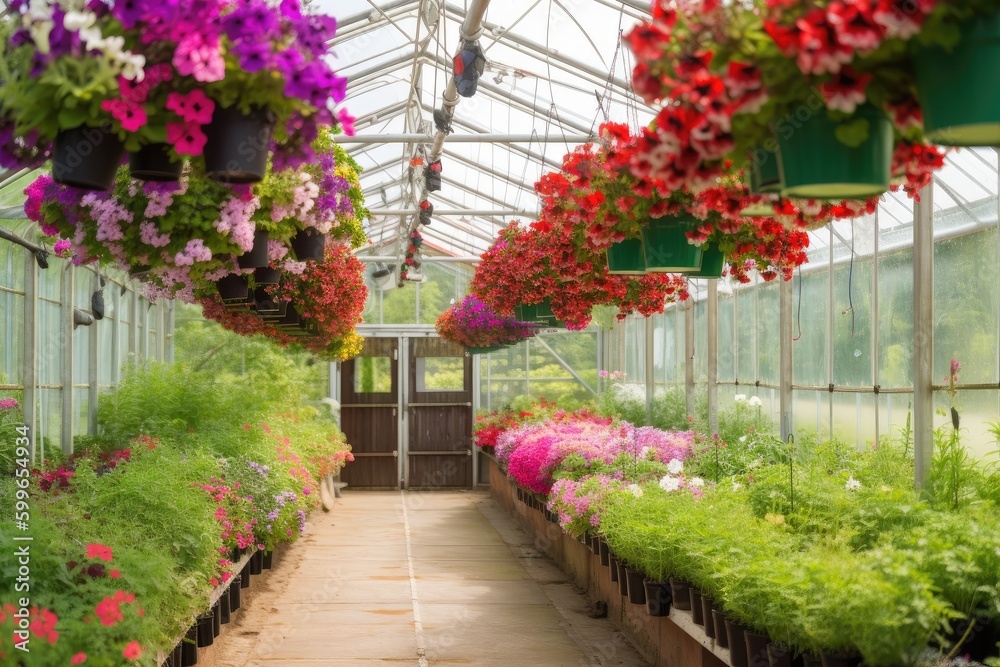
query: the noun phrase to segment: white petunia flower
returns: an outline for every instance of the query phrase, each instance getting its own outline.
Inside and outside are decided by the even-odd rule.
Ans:
[[[733,491],[738,490],[742,488],[743,486],[742,484],[736,481],[733,481],[732,485]]]
[[[705,483],[703,479],[699,477],[693,477],[688,482],[689,486],[700,489],[704,487]]]
[[[79,37],[84,43],[86,50],[103,50],[105,47],[105,42],[102,34],[99,28],[95,27],[89,27],[79,30]]]
[[[38,52],[44,55],[49,54],[51,49],[49,40],[49,36],[54,26],[54,22],[47,20],[43,20],[30,23],[29,32]]]
[[[759,407],[763,404],[761,400],[758,396],[754,396],[749,398],[748,404],[752,407]]]
[[[739,442],[743,443],[746,442],[747,438],[747,435],[746,435],[739,437]]]
[[[88,28],[94,25],[96,21],[96,15],[92,12],[83,11],[85,12],[71,11],[66,14],[63,22],[66,29],[72,31],[79,31],[83,29]]]
[[[738,403],[746,402],[747,398],[745,394],[738,394],[734,396],[734,401]]]
[[[633,484],[627,485],[626,490],[630,492],[637,498],[643,497],[643,491],[641,487],[637,484]]]
[[[670,475],[666,475],[660,479],[659,484],[660,488],[669,493],[678,490],[680,487],[680,478]]]
[[[683,472],[683,463],[675,458],[670,460],[667,466],[669,472],[674,475],[677,475]]]
[[[845,485],[845,489],[852,491],[862,488],[862,483],[854,478],[852,474],[847,481]]]

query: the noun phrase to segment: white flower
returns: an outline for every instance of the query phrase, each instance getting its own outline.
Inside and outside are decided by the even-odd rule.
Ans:
[[[34,43],[39,53],[46,54],[50,54],[50,47],[49,36],[54,26],[54,22],[47,20],[32,22],[29,27],[29,32]]]
[[[450,305],[454,305],[456,302],[456,300],[454,298],[450,300]]]
[[[761,399],[757,396],[753,396],[749,398],[748,404],[752,407],[761,407],[762,403]]]
[[[139,82],[143,81],[145,73],[143,69],[145,65],[145,57],[141,55],[132,55],[118,58],[121,65],[121,74],[123,78],[134,81]]]
[[[669,472],[674,475],[677,475],[683,472],[683,463],[675,458],[670,460],[667,466]]]
[[[643,497],[643,491],[641,487],[637,484],[633,484],[627,485],[626,490],[630,492],[637,498]]]
[[[79,31],[83,29],[88,28],[94,25],[96,21],[96,16],[93,12],[83,11],[85,12],[71,11],[64,16],[64,26],[67,30],[74,31]]]
[[[670,475],[666,475],[660,479],[659,484],[660,488],[669,493],[678,490],[680,487],[680,478]]]
[[[845,485],[845,489],[852,491],[862,488],[862,483],[854,478],[852,474],[847,481]]]
[[[732,486],[733,490],[735,491],[740,489],[744,486],[742,484],[736,481],[733,481]]]
[[[739,442],[743,443],[746,442],[747,438],[747,435],[746,435],[739,437]]]
[[[688,483],[690,487],[699,489],[704,487],[705,483],[703,479],[699,477],[694,477],[689,480]]]
[[[734,401],[738,403],[746,402],[747,398],[745,394],[738,394],[734,396]]]
[[[87,27],[79,30],[79,37],[84,42],[86,50],[103,50],[105,47],[105,42],[102,34],[99,28],[95,27]]]
[[[640,451],[639,457],[642,459],[647,459],[652,452],[653,452],[652,448],[648,446],[644,446]]]

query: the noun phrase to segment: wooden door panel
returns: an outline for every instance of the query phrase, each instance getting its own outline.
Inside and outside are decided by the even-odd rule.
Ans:
[[[343,363],[341,367],[341,426],[356,460],[343,469],[340,479],[352,486],[398,488],[400,479],[398,454],[399,438],[398,395],[398,348],[396,339],[366,339],[361,354],[354,359]]]
[[[420,407],[412,407],[410,411],[411,418],[409,448],[409,452],[444,451],[460,451],[464,454],[471,446],[469,434],[471,430],[471,407],[459,406],[449,406],[433,407],[421,405]]]
[[[464,455],[460,456],[450,455],[441,456],[435,455],[410,455],[410,475],[409,488],[458,487],[467,487],[471,485],[472,473],[472,457]]]

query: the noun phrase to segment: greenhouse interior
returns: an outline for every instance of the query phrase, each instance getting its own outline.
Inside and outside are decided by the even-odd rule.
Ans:
[[[1000,667],[1000,1],[971,0],[536,0],[509,5],[492,0],[3,0],[0,22],[0,564],[0,667],[303,667],[501,667]]]

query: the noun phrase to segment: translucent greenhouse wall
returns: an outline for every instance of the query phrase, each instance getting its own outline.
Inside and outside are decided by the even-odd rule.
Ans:
[[[171,360],[173,306],[168,302],[151,303],[137,292],[137,284],[118,272],[101,273],[100,279],[94,267],[74,267],[71,262],[48,256],[48,269],[39,269],[32,253],[18,245],[0,238],[0,398],[15,397],[26,409],[25,422],[34,426],[36,459],[55,448],[71,453],[74,437],[95,432],[98,393],[117,385],[123,364],[131,360],[154,359]],[[87,326],[73,326],[74,309],[92,313],[92,296],[103,278],[104,319]],[[0,226],[35,243],[37,230],[33,223],[0,219]]]
[[[914,289],[913,262],[913,202],[888,194],[876,214],[852,221],[839,221],[812,234],[810,260],[792,280],[793,352],[793,416],[796,432],[812,432],[864,445],[886,435],[898,436],[911,411],[913,393]],[[955,402],[969,447],[978,455],[996,451],[997,444],[988,424],[1000,418],[1000,236],[998,222],[997,154],[991,149],[954,154],[934,186],[934,363],[936,427],[951,421],[946,415],[951,404],[946,385],[951,359],[961,363],[959,392]],[[720,407],[725,408],[737,393],[762,398],[762,409],[778,424],[780,378],[779,281],[740,286],[720,279],[718,309],[718,370]],[[674,306],[654,320],[654,381],[660,385],[685,386],[685,310],[692,307],[695,326],[693,346],[695,390],[704,391],[707,380],[708,301],[702,281],[692,281],[700,292],[691,304]],[[627,371],[629,382],[645,382],[645,322],[633,317],[610,336],[609,368]]]

